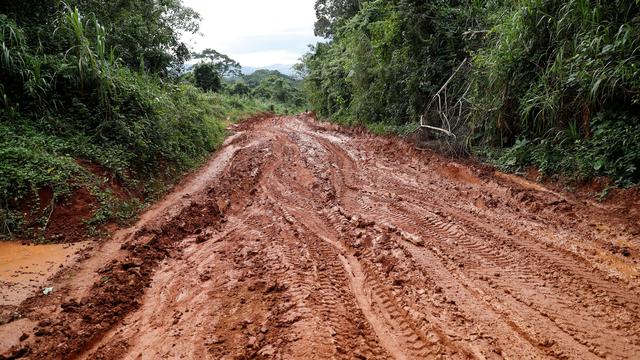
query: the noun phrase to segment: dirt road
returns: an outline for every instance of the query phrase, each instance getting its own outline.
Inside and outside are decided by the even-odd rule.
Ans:
[[[211,162],[148,212],[135,227],[121,231],[86,260],[57,277],[59,290],[52,296],[40,296],[27,301],[20,309],[23,318],[0,327],[3,336],[15,338],[13,354],[36,358],[111,359],[433,359],[640,359],[640,312],[638,207],[620,208],[574,198],[519,179],[472,166],[457,164],[426,152],[419,152],[399,141],[360,134],[346,134],[305,117],[257,119],[240,125]]]

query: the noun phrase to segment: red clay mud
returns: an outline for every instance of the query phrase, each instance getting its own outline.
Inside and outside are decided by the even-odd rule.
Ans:
[[[261,118],[236,126],[236,132],[204,168],[186,179],[176,190],[142,216],[134,227],[119,231],[90,257],[55,279],[60,290],[51,296],[37,296],[23,303],[17,320],[0,327],[0,336],[11,340],[0,351],[5,358],[56,359],[445,359],[634,359],[640,354],[639,220],[636,212],[624,211],[614,204],[599,203],[470,165],[458,164],[427,152],[415,151],[408,143],[355,132],[346,133],[305,116],[281,118]]]

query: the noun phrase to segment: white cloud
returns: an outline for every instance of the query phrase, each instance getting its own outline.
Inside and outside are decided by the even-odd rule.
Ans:
[[[237,60],[244,66],[260,67],[276,64],[293,64],[307,49],[307,44],[313,43],[317,41],[313,34],[313,26],[315,19],[314,0],[223,0],[208,1],[204,0],[182,0],[185,5],[191,7],[201,14],[202,18],[200,30],[201,35],[186,37],[187,42],[197,50],[212,48],[224,53]]]

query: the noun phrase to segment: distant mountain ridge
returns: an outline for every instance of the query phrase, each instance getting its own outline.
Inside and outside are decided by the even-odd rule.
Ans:
[[[271,65],[262,67],[258,67],[242,66],[241,71],[243,75],[250,75],[259,70],[276,70],[285,75],[290,76],[294,76],[295,72],[293,69],[293,64],[275,64]],[[184,66],[184,71],[187,72],[193,71],[192,70],[196,63],[185,63]]]
[[[293,69],[293,64],[276,64],[262,67],[256,67],[242,66],[242,73],[245,75],[249,75],[253,73],[258,70],[264,70],[262,69],[271,70],[276,70],[285,75],[293,76],[295,73]]]

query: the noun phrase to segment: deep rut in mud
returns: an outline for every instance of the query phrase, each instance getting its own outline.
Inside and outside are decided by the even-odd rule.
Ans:
[[[260,118],[237,126],[236,133],[210,163],[133,228],[116,235],[99,261],[78,264],[84,288],[68,279],[58,298],[36,298],[26,302],[22,309],[35,326],[34,333],[12,351],[33,358],[118,359],[255,359],[542,359],[630,359],[640,357],[640,309],[638,224],[623,210],[582,201],[475,167],[455,164],[429,153],[419,153],[400,141],[359,134],[346,134],[306,117]],[[8,330],[11,323],[0,329],[9,336],[21,336]]]

